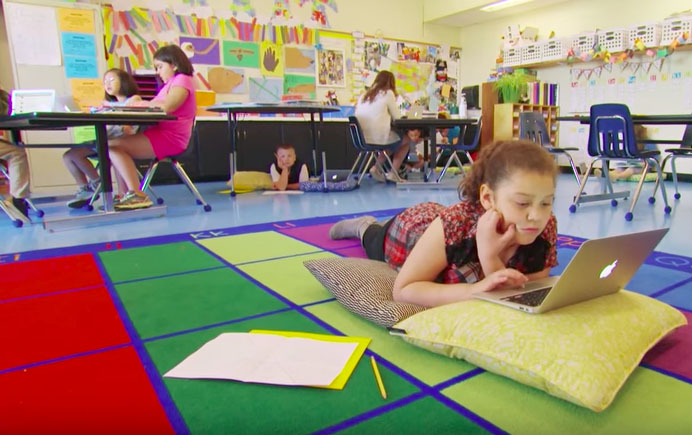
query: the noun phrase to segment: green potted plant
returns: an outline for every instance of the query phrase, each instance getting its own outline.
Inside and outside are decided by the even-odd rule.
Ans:
[[[494,87],[500,94],[504,103],[518,103],[521,95],[525,92],[526,84],[528,83],[529,79],[528,75],[521,70],[517,70],[510,74],[504,74],[495,82]]]

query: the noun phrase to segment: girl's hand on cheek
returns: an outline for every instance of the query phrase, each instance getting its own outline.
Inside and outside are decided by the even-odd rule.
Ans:
[[[511,224],[504,230],[504,221],[501,213],[494,209],[489,209],[482,215],[477,224],[477,232],[476,236],[478,253],[481,259],[485,258],[498,257],[503,250],[515,242],[516,236],[516,228],[514,224]]]

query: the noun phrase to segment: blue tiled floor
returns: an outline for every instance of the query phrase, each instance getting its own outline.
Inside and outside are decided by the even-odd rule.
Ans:
[[[456,190],[404,190],[365,179],[361,188],[350,192],[310,193],[299,195],[280,195],[266,196],[256,192],[239,195],[234,199],[216,192],[227,187],[223,182],[197,184],[200,190],[214,210],[207,214],[195,202],[183,185],[157,186],[157,192],[167,200],[168,212],[166,218],[150,219],[52,233],[47,231],[38,223],[18,229],[13,227],[8,219],[0,214],[0,254],[9,254],[33,250],[102,242],[106,243],[136,238],[187,232],[194,232],[288,219],[357,213],[383,209],[402,208],[424,201],[433,201],[452,205],[457,199]],[[615,209],[605,202],[582,205],[574,215],[568,209],[576,189],[575,181],[567,173],[559,176],[554,212],[557,216],[559,233],[585,238],[591,238],[661,227],[671,227],[670,231],[656,250],[691,257],[692,251],[689,234],[689,226],[692,221],[692,184],[681,182],[682,200],[672,200],[672,184],[668,183],[673,214],[666,216],[663,212],[663,205],[659,196],[655,205],[648,204],[647,199],[654,183],[647,183],[634,213],[634,221],[628,222],[623,218],[630,201],[622,201]],[[69,210],[65,205],[66,197],[39,204],[49,217],[56,218],[85,212]],[[586,192],[595,192],[599,189],[598,181],[589,181]],[[670,297],[685,297],[685,288],[681,287],[677,292],[671,292]],[[627,187],[633,190],[635,183],[616,183],[616,189]],[[690,297],[690,283],[686,296]]]

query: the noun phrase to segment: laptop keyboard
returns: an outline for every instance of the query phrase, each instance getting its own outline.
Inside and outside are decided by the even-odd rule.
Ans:
[[[551,289],[547,288],[524,293],[508,297],[501,299],[511,302],[533,307],[539,306],[543,301]]]

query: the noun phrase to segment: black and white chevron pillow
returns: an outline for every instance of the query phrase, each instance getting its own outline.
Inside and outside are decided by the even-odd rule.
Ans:
[[[411,304],[395,302],[392,296],[393,287],[397,272],[390,268],[387,263],[368,259],[335,257],[311,260],[304,262],[305,267],[335,296],[338,301],[350,311],[364,318],[382,326],[389,327],[410,316],[427,308]]]

